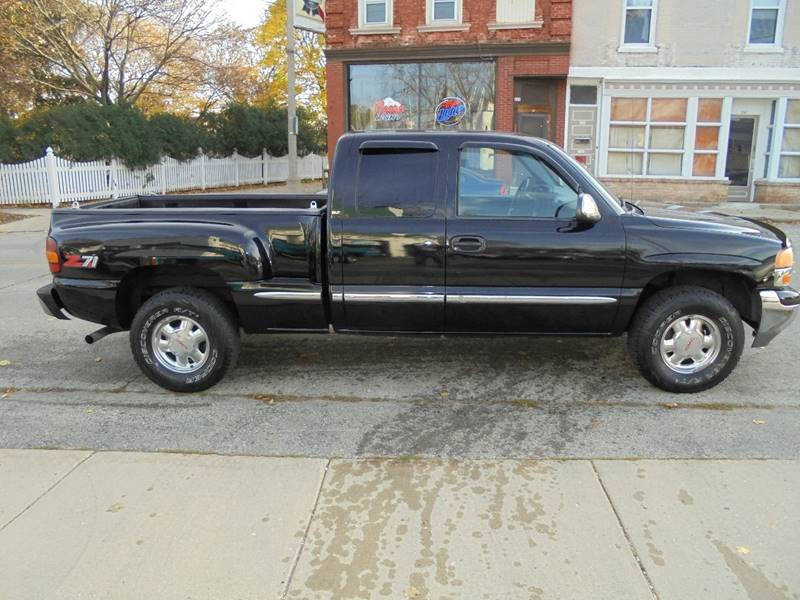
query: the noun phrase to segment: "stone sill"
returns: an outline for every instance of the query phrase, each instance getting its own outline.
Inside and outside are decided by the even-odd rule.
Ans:
[[[463,32],[468,31],[471,27],[471,23],[450,23],[448,24],[432,24],[420,26],[417,27],[417,31],[421,33],[448,32]]]
[[[647,53],[651,54],[658,53],[658,47],[654,46],[640,45],[642,46],[632,45],[623,45],[618,47],[617,52],[622,53]]]
[[[800,179],[796,178],[783,178],[778,180],[772,180],[758,179],[753,183],[757,187],[767,187],[780,188],[784,187],[789,188],[794,188],[800,186]]]
[[[488,30],[492,31],[503,30],[532,29],[539,29],[543,27],[543,21],[539,20],[540,21],[535,21],[516,23],[509,23],[489,22],[487,26]]]
[[[399,27],[364,27],[360,28],[350,28],[348,32],[352,35],[396,35],[400,33],[402,29]]]
[[[748,45],[743,48],[743,52],[748,53],[779,54],[784,54],[784,48],[781,46],[767,44],[761,45],[755,44],[757,45]]]
[[[644,176],[615,176],[600,176],[599,178],[602,182],[621,183],[625,183],[629,184],[636,183],[652,183],[675,184],[685,183],[709,185],[729,184],[728,178],[702,177],[688,177],[676,176],[672,177]]]

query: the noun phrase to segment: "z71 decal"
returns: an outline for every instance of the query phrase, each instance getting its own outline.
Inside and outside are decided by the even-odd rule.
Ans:
[[[95,255],[65,255],[65,260],[63,264],[64,267],[81,268],[96,269],[99,260],[99,256]]]

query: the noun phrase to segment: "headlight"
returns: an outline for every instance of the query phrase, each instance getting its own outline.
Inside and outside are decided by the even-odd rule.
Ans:
[[[793,249],[790,247],[781,250],[776,256],[774,274],[774,282],[775,286],[780,287],[791,285],[792,278],[793,264],[794,259],[793,254]]]

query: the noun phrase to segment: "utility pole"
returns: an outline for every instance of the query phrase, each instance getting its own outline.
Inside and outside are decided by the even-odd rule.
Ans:
[[[295,91],[295,51],[294,22],[295,0],[286,0],[287,8],[287,22],[286,29],[287,43],[286,48],[288,63],[287,73],[288,89],[287,101],[288,135],[288,182],[290,186],[297,184],[298,180],[297,157],[297,144],[298,124],[296,112]]]

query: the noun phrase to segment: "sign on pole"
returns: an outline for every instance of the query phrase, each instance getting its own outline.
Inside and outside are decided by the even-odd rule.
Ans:
[[[294,6],[294,24],[296,28],[311,31],[317,33],[325,33],[325,0],[291,0]]]

